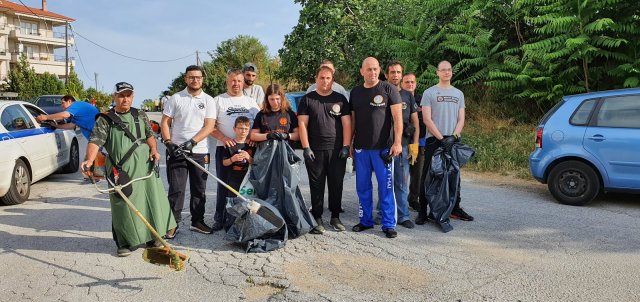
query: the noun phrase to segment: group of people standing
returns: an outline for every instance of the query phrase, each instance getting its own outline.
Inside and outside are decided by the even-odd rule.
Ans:
[[[169,239],[175,238],[181,221],[187,182],[189,183],[191,224],[190,230],[206,234],[223,229],[226,223],[225,210],[226,198],[234,195],[222,185],[218,185],[215,211],[211,227],[205,221],[205,197],[207,174],[184,157],[188,156],[201,166],[207,166],[211,159],[207,139],[210,135],[216,142],[214,159],[217,177],[237,189],[252,163],[256,145],[268,140],[301,141],[311,193],[311,213],[317,224],[311,233],[320,234],[325,232],[323,213],[325,185],[328,189],[329,225],[338,232],[347,230],[341,221],[343,181],[347,159],[352,156],[355,168],[356,189],[359,200],[359,223],[351,228],[356,232],[371,229],[378,222],[388,239],[397,237],[396,224],[411,229],[415,223],[410,219],[409,205],[417,210],[416,224],[424,224],[429,220],[428,205],[424,191],[426,172],[429,168],[431,156],[441,146],[446,150],[459,139],[464,125],[464,97],[461,91],[451,86],[452,68],[448,61],[438,63],[439,83],[427,89],[422,96],[415,94],[416,74],[404,73],[401,62],[391,61],[384,71],[387,81],[380,81],[381,66],[376,58],[368,57],[362,63],[360,71],[364,81],[349,93],[334,80],[335,68],[330,60],[323,61],[317,71],[315,81],[298,103],[297,114],[293,112],[282,88],[276,84],[269,85],[265,92],[261,86],[254,84],[258,68],[252,63],[245,64],[242,70],[232,70],[227,73],[226,92],[213,98],[201,90],[205,74],[199,66],[187,66],[184,77],[186,88],[168,97],[163,104],[161,127],[162,142],[166,147],[168,194],[159,197],[157,184],[149,187],[135,199],[145,213],[153,215],[152,223],[160,234]],[[159,160],[155,138],[149,130],[147,116],[131,107],[133,87],[125,82],[117,84],[113,95],[115,106],[112,112],[122,119],[118,125],[101,113],[90,137],[86,160],[81,164],[84,170],[92,165],[100,147],[104,147],[113,159],[107,162],[107,172],[116,168],[128,172],[132,178],[148,173],[151,162]],[[139,244],[158,245],[151,236],[140,231],[144,226],[131,219],[115,218],[119,216],[132,217],[119,207],[119,196],[112,195],[111,200],[114,217],[112,228],[120,256],[127,256]],[[470,221],[474,219],[459,206],[459,198],[450,217]],[[376,175],[378,185],[378,201],[374,208],[371,173]],[[147,147],[129,150],[136,140]],[[136,139],[130,139],[126,132],[138,132]]]

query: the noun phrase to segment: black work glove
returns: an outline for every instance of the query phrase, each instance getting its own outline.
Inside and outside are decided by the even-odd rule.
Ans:
[[[169,140],[168,140],[164,142],[165,145],[169,155],[171,155],[176,151],[174,150],[178,149],[178,145],[177,145]]]
[[[267,134],[266,138],[269,140],[278,140],[279,138],[279,136],[277,132],[271,132]]]
[[[281,140],[288,140],[290,137],[289,133],[283,132],[279,132],[277,133],[278,135],[278,139]]]
[[[340,159],[347,159],[349,155],[349,152],[350,146],[346,145],[344,146],[343,146],[339,152],[338,157]]]
[[[183,143],[178,146],[174,151],[172,155],[175,157],[177,157],[183,154],[184,153],[190,153],[197,143],[192,139],[190,139],[190,140]]]
[[[389,151],[385,153],[381,153],[380,155],[385,165],[391,164],[393,160],[393,156],[391,154],[390,149]]]
[[[303,148],[303,155],[305,159],[305,160],[310,161],[314,161],[315,159],[315,155],[312,150],[308,147],[307,148]]]
[[[455,137],[453,136],[445,136],[441,141],[441,145],[446,153],[450,153],[451,151],[451,149],[455,142]]]

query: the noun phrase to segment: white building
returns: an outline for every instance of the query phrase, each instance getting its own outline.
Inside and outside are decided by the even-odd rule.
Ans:
[[[46,5],[46,0],[42,0],[42,8],[25,7],[21,4],[8,1],[0,0],[0,82],[6,82],[10,69],[18,63],[22,54],[26,55],[28,63],[38,73],[48,72],[57,75],[60,79],[64,79],[66,73],[65,52],[65,27],[71,22],[75,21],[74,19],[48,11]],[[68,31],[68,45],[72,47],[74,40]],[[75,65],[70,56],[69,66]]]

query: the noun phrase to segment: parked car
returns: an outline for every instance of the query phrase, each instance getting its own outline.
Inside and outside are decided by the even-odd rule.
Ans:
[[[61,99],[64,95],[44,95],[39,97],[35,100],[34,104],[39,107],[47,113],[45,114],[53,114],[62,111],[61,104]]]
[[[19,101],[0,101],[0,149],[2,153],[0,157],[0,203],[7,205],[21,204],[29,198],[31,184],[36,182],[57,171],[72,173],[78,171],[79,165],[79,150],[78,141],[74,130],[55,129],[44,122],[40,124],[36,121],[35,116],[45,114],[43,110],[30,103]]]
[[[561,203],[572,205],[583,205],[594,199],[600,191],[620,191],[636,193],[640,192],[640,88],[633,88],[566,96],[542,118],[537,129],[535,142],[536,148],[529,157],[531,174],[539,181],[548,184],[549,192]]]

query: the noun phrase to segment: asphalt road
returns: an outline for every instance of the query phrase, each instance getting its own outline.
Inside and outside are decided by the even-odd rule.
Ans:
[[[639,301],[640,272],[640,198],[636,195],[605,195],[586,207],[570,207],[557,204],[542,185],[530,183],[523,187],[474,178],[463,179],[462,189],[463,207],[477,219],[472,222],[453,221],[454,230],[446,235],[431,223],[410,230],[399,227],[399,238],[387,239],[379,228],[361,233],[328,231],[323,235],[306,235],[288,242],[285,248],[266,254],[246,254],[240,247],[225,243],[220,232],[210,235],[192,233],[184,223],[177,238],[171,243],[190,256],[186,272],[172,272],[168,268],[149,264],[141,259],[141,248],[128,258],[116,258],[111,233],[108,197],[82,182],[80,173],[51,176],[33,185],[30,200],[23,205],[0,208],[0,301],[120,301],[133,298],[142,301],[489,301]],[[344,207],[346,211],[341,217],[348,228],[357,223],[357,203],[354,178],[346,177],[345,182]],[[216,188],[211,180],[208,184],[207,223],[212,220]],[[302,188],[304,196],[310,196],[305,173]],[[187,205],[183,221],[189,221]]]

